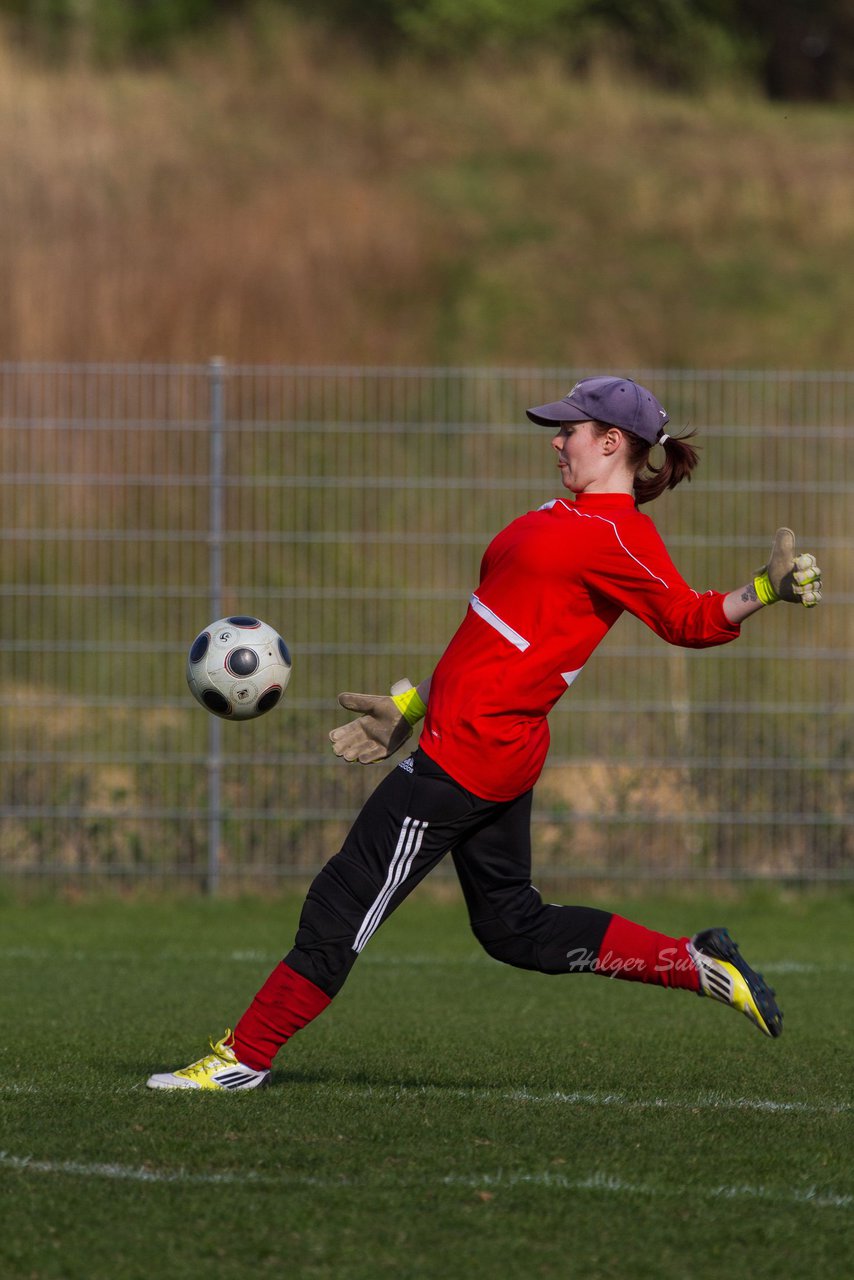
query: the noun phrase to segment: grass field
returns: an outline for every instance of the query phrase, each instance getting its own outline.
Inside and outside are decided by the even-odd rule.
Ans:
[[[290,942],[299,900],[21,902],[8,896],[0,905],[3,1021],[0,1275],[18,1280],[280,1275],[320,1278],[511,1276],[609,1278],[849,1276],[854,1266],[854,1157],[852,1153],[854,898],[750,895],[722,903],[687,897],[610,903],[643,922],[676,933],[726,922],[750,959],[773,979],[787,1019],[783,1039],[769,1042],[730,1010],[685,995],[589,977],[550,979],[501,967],[478,952],[459,903],[422,890],[381,930],[333,1006],[280,1055],[271,1089],[240,1095],[153,1094],[142,1085],[150,1071],[186,1064],[236,1016]]]

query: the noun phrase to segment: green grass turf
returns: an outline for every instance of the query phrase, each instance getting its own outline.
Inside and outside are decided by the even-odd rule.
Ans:
[[[503,968],[479,953],[458,900],[440,901],[424,888],[375,936],[339,999],[279,1056],[271,1089],[241,1094],[156,1094],[142,1087],[147,1074],[194,1060],[239,1012],[290,942],[300,901],[0,902],[2,1019],[0,1276],[12,1280],[286,1276],[326,1278],[509,1276],[610,1278],[850,1276],[854,1257],[854,1136],[851,1107],[854,952],[854,898],[769,895],[712,903],[689,897],[611,903],[636,919],[675,934],[726,922],[748,957],[774,981],[787,1018],[782,1040],[770,1042],[731,1010],[679,993],[592,977],[550,978]]]

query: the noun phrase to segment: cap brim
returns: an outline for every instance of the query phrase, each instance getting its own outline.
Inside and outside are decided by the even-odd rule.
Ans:
[[[526,410],[526,414],[531,421],[538,425],[550,426],[562,422],[577,422],[590,420],[590,414],[574,407],[565,400],[556,402]]]

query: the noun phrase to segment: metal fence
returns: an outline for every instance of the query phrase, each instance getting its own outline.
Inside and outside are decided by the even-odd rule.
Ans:
[[[403,674],[417,680],[429,672],[464,612],[485,545],[502,525],[560,491],[546,432],[527,425],[524,408],[563,395],[584,370],[231,367],[217,361],[199,366],[0,365],[3,510],[0,861],[4,874],[84,881],[186,881],[204,887],[260,886],[309,875],[338,847],[344,829],[383,769],[346,766],[331,755],[325,735],[340,720],[339,689],[382,691]],[[749,620],[738,643],[698,653],[669,647],[626,615],[552,714],[552,749],[534,804],[538,875],[678,879],[852,880],[852,534],[854,374],[634,371],[670,409],[674,431],[690,424],[704,452],[695,479],[647,508],[690,584],[731,590],[763,562],[775,527],[788,523],[819,557],[826,579],[825,604],[811,612],[782,606]],[[258,721],[224,725],[192,702],[183,680],[186,648],[204,624],[233,612],[255,613],[280,629],[294,656],[293,678],[282,706]]]

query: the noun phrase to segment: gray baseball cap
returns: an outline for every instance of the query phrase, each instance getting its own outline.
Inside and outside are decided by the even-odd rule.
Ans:
[[[526,410],[528,418],[537,425],[553,426],[561,422],[572,422],[594,420],[622,428],[653,444],[659,440],[669,419],[669,415],[650,391],[631,380],[612,376],[597,376],[580,380],[562,400]]]

